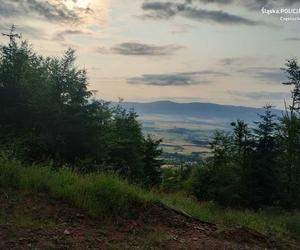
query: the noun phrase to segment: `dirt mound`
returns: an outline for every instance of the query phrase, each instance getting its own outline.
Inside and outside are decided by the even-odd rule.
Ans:
[[[233,240],[237,242],[243,243],[244,242],[255,244],[257,243],[268,244],[270,243],[270,240],[265,236],[252,229],[246,228],[242,227],[244,228],[225,229],[225,230],[218,231],[215,235],[220,238],[228,240]]]
[[[268,241],[266,237],[248,229],[240,229],[224,230],[214,224],[196,220],[181,212],[159,205],[154,206],[136,220],[103,221],[91,217],[82,211],[71,207],[62,202],[51,199],[43,195],[28,195],[11,191],[9,192],[0,192],[0,249],[6,250],[15,249],[93,249],[276,249],[275,245]]]

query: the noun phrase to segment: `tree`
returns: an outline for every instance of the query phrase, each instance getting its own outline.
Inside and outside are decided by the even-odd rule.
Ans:
[[[144,179],[144,185],[148,187],[151,187],[156,186],[161,183],[162,176],[161,175],[161,170],[162,160],[159,159],[162,153],[162,150],[158,148],[162,140],[156,140],[149,136],[148,137],[144,139]]]
[[[47,84],[47,80],[45,76],[47,71],[42,58],[36,55],[31,49],[26,41],[18,42],[19,36],[13,33],[15,28],[11,28],[9,45],[0,47],[0,114],[1,118],[0,125],[1,145],[14,145],[13,150],[18,152],[18,154],[26,155],[30,158],[36,149],[42,149],[43,145],[38,146],[41,137],[40,132],[40,125],[39,121],[41,117],[41,108],[47,106],[42,103],[47,103],[49,92],[49,88]],[[43,156],[40,150],[38,155]],[[17,148],[23,150],[16,150]]]
[[[281,174],[282,203],[285,207],[300,207],[300,122],[298,117],[294,114],[290,114],[286,113],[281,119],[280,130],[280,153]]]
[[[237,205],[240,201],[240,196],[239,185],[240,181],[239,168],[236,164],[235,157],[237,155],[236,148],[234,144],[234,136],[217,130],[210,145],[212,150],[212,157],[208,158],[204,164],[193,171],[190,181],[189,180],[192,192],[199,200],[213,200],[224,205]]]
[[[291,105],[287,106],[283,116],[281,120],[281,147],[282,157],[281,157],[283,168],[282,173],[283,179],[282,177],[283,185],[282,187],[283,191],[283,199],[286,206],[291,207],[300,206],[300,195],[299,197],[300,191],[300,121],[299,117],[300,105],[300,68],[298,62],[296,58],[288,60],[286,64],[286,68],[282,69],[286,72],[288,78],[288,82],[284,82],[283,84],[293,86],[293,88],[291,91]]]
[[[298,62],[296,58],[295,58],[288,60],[286,64],[286,68],[283,68],[283,69],[287,75],[288,79],[288,81],[283,83],[285,85],[291,85],[293,86],[293,90],[291,92],[292,97],[292,101],[290,106],[289,108],[291,112],[291,116],[292,114],[293,116],[294,112],[299,112],[300,108],[300,68],[298,64]]]
[[[10,40],[8,45],[0,46],[0,148],[12,148],[14,153],[23,160],[33,162],[42,162],[51,160],[54,166],[69,165],[82,172],[113,170],[119,173],[130,181],[137,183],[146,183],[149,187],[156,184],[160,181],[160,162],[158,158],[161,152],[158,148],[160,141],[144,137],[141,125],[134,110],[126,110],[119,105],[117,107],[104,101],[95,99],[88,88],[87,73],[84,69],[78,69],[74,50],[68,48],[62,57],[44,57],[34,53],[28,43],[21,40],[19,36],[15,34],[13,27],[9,35]]]
[[[275,119],[276,115],[272,114],[272,106],[266,104],[265,109],[265,113],[259,115],[260,121],[256,122],[257,127],[254,130],[255,141],[253,155],[253,161],[246,171],[245,176],[246,193],[248,206],[255,207],[274,205],[278,198],[278,189],[279,185],[278,174],[278,156],[279,152],[278,147],[278,138],[276,133],[277,131],[278,125]]]
[[[141,125],[136,119],[137,116],[135,112],[131,111],[127,112],[127,111],[118,107],[114,120],[113,127],[114,131],[114,135],[112,149],[110,157],[116,170],[122,175],[134,182],[138,182],[143,174],[143,164],[142,160],[143,156],[143,138],[141,130]]]
[[[287,60],[285,71],[288,77],[288,81],[282,84],[293,86],[291,93],[291,104],[286,109],[281,118],[277,122],[277,118],[272,112],[272,105],[265,105],[265,114],[259,115],[260,121],[254,122],[255,126],[252,132],[248,125],[238,119],[236,122],[231,123],[233,129],[232,133],[217,132],[211,143],[212,156],[207,159],[204,165],[195,170],[190,181],[192,188],[192,193],[200,199],[211,200],[215,200],[222,204],[244,205],[248,207],[257,208],[268,206],[282,206],[292,208],[300,208],[300,202],[300,89],[300,68],[296,59]]]
[[[234,157],[237,163],[236,163],[239,168],[243,171],[250,159],[249,158],[252,150],[253,142],[253,134],[252,136],[251,131],[249,128],[248,124],[241,120],[237,120],[236,122],[232,122],[231,125],[233,128],[233,143],[235,155]]]

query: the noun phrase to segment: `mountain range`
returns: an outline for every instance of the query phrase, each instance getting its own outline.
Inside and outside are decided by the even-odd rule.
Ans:
[[[239,106],[227,105],[223,105],[211,103],[202,103],[198,102],[188,103],[178,103],[170,101],[158,101],[154,102],[145,103],[135,102],[123,102],[121,105],[127,109],[134,109],[138,115],[142,116],[157,115],[167,116],[182,117],[182,118],[186,117],[202,119],[216,119],[226,121],[233,121],[239,119],[249,122],[252,122],[258,119],[258,114],[262,114],[265,110],[262,108],[258,108]],[[277,115],[277,116],[281,116],[282,110],[273,109],[273,113]]]

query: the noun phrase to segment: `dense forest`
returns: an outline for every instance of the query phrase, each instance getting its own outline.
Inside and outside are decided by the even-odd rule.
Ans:
[[[286,108],[281,117],[277,117],[271,112],[272,105],[266,105],[264,114],[258,116],[258,121],[255,121],[253,127],[241,120],[232,123],[232,132],[228,133],[217,131],[211,143],[213,156],[206,161],[202,167],[196,169],[193,174],[190,181],[191,189],[192,193],[202,200],[216,200],[222,204],[231,205],[239,205],[255,208],[270,206],[277,206],[289,208],[300,208],[300,202],[300,94],[300,68],[296,59],[287,60],[286,67],[282,69],[286,73],[288,81],[283,84],[292,86],[291,96],[292,98],[290,105],[285,104]]]
[[[161,170],[162,161],[160,159],[161,151],[159,147],[161,141],[143,135],[141,125],[134,110],[127,110],[123,108],[95,98],[88,88],[88,79],[86,70],[77,69],[75,53],[72,49],[67,50],[62,57],[44,57],[34,52],[29,44],[18,37],[12,28],[9,38],[9,43],[0,47],[0,151],[26,162],[50,164],[55,169],[62,167],[69,167],[83,174],[102,171],[115,172],[130,182],[149,188],[169,189],[173,184],[201,200],[213,200],[224,205],[256,208],[274,206],[289,208],[300,208],[300,68],[296,59],[288,60],[284,69],[289,80],[284,84],[292,86],[290,105],[286,104],[286,109],[280,118],[272,114],[270,105],[266,105],[264,114],[251,126],[240,120],[232,123],[232,133],[217,131],[211,143],[212,155],[194,167],[183,167],[178,170]]]
[[[18,37],[12,27],[9,44],[0,47],[0,135],[1,149],[15,156],[29,162],[51,162],[54,167],[71,166],[84,173],[96,171],[114,171],[134,183],[138,183],[148,187],[156,185],[160,182],[160,161],[156,159],[160,154],[158,147],[160,142],[148,137],[143,136],[140,123],[136,120],[137,116],[134,111],[128,111],[118,106],[112,105],[107,102],[94,99],[92,93],[88,88],[87,72],[76,67],[75,62],[76,58],[74,50],[70,49],[66,51],[62,57],[44,57],[34,53],[29,44]]]

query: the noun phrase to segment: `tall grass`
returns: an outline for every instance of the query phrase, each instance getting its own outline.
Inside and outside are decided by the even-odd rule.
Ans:
[[[71,170],[66,168],[55,171],[49,167],[41,166],[34,166],[25,167],[18,161],[1,156],[0,159],[0,187],[5,188],[10,187],[22,190],[47,193],[49,196],[66,201],[75,206],[87,210],[90,214],[105,218],[118,216],[129,217],[135,216],[139,210],[144,209],[152,202],[154,202],[154,196],[138,187],[129,184],[125,181],[113,175],[103,174],[94,174],[83,176],[78,174]]]
[[[226,227],[246,227],[254,229],[266,235],[273,236],[276,238],[285,238],[292,236],[300,237],[300,211],[289,211],[270,209],[256,211],[245,209],[237,209],[221,207],[212,202],[199,202],[182,194],[177,194],[161,195],[161,201],[168,206],[184,211],[195,218],[210,222],[218,223]]]
[[[96,216],[104,218],[122,217],[131,218],[146,210],[152,204],[160,202],[168,206],[185,212],[196,218],[206,221],[217,223],[221,225],[230,227],[235,226],[242,226],[254,229],[264,234],[270,235],[279,238],[285,238],[292,235],[300,237],[300,212],[273,211],[269,210],[255,212],[250,210],[239,210],[228,208],[219,207],[213,203],[200,203],[182,194],[164,194],[146,191],[136,186],[132,185],[112,174],[94,174],[83,176],[69,169],[65,168],[58,170],[54,170],[50,167],[40,166],[34,166],[24,167],[19,161],[9,158],[4,155],[0,156],[0,188],[4,189],[8,187],[33,192],[43,192],[54,198],[61,199]]]

